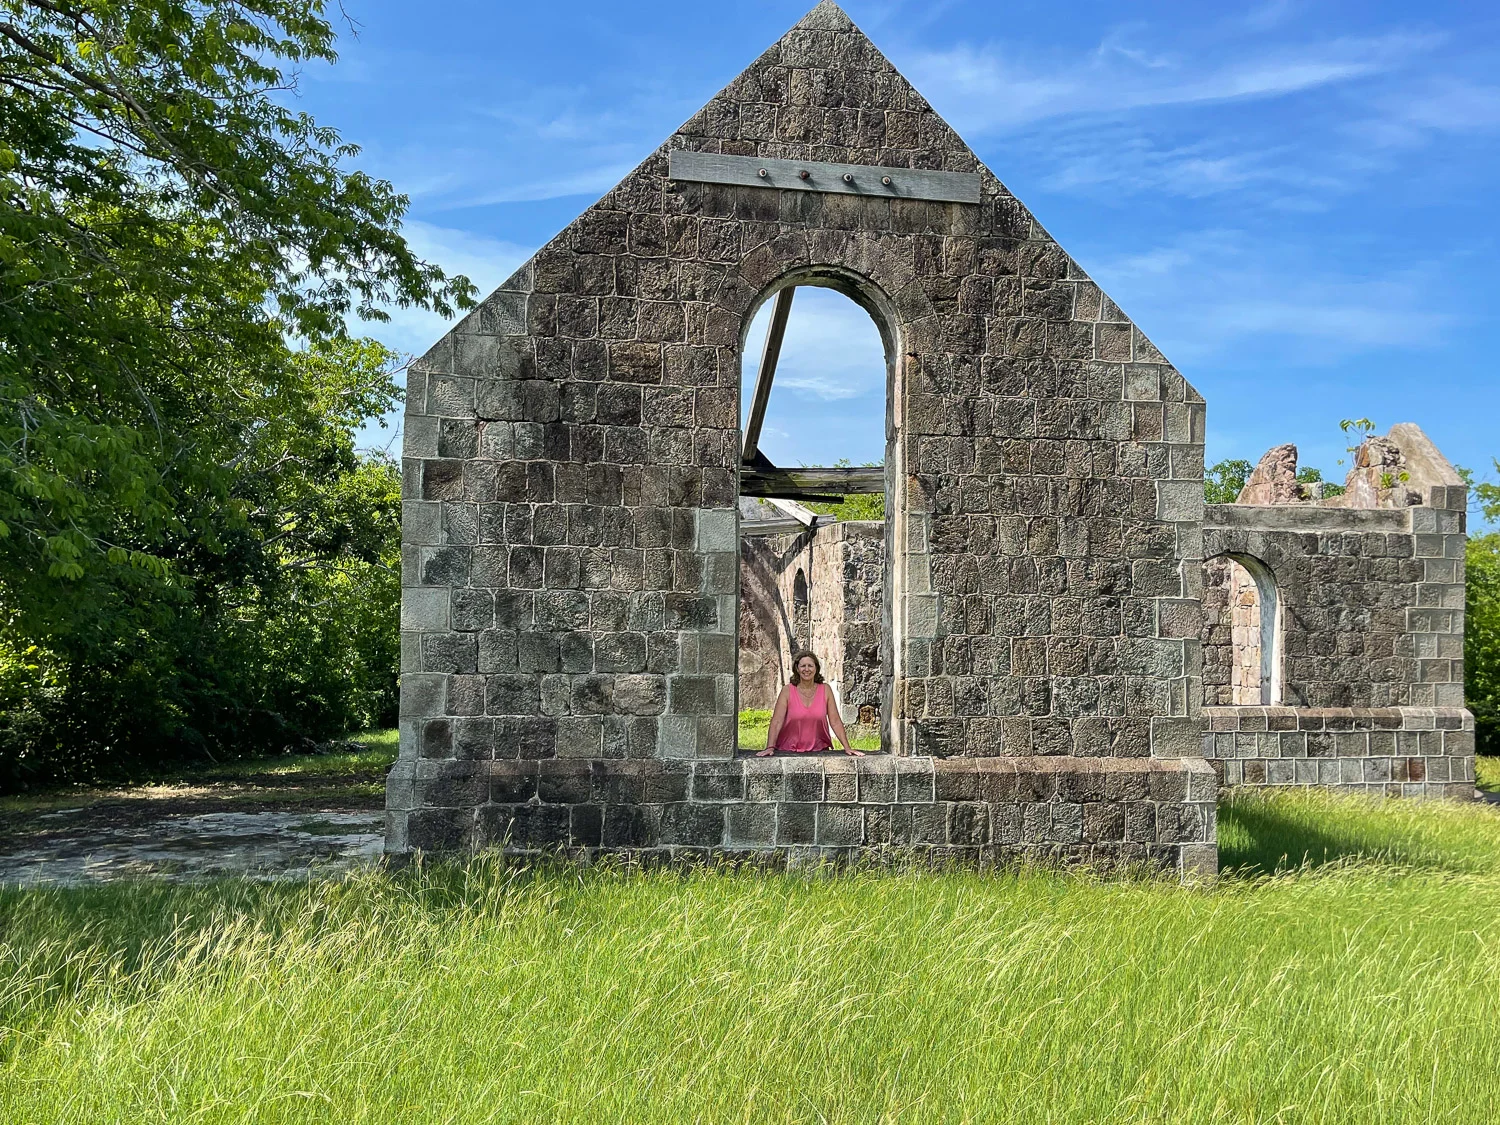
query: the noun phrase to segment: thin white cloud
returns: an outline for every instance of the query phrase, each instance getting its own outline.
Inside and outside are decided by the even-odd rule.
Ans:
[[[1298,366],[1330,364],[1361,354],[1390,349],[1420,350],[1438,347],[1461,318],[1442,305],[1438,268],[1424,264],[1393,272],[1338,272],[1305,259],[1295,248],[1254,245],[1235,231],[1211,231],[1185,237],[1173,244],[1142,253],[1091,263],[1091,273],[1167,354],[1182,367],[1235,360],[1251,349],[1273,361],[1279,351]]]
[[[919,85],[962,133],[1012,129],[1046,118],[1083,114],[1111,114],[1147,108],[1279,97],[1392,70],[1443,41],[1439,35],[1394,32],[1380,37],[1339,39],[1319,44],[1269,47],[1250,55],[1226,58],[1180,57],[1108,38],[1085,56],[1060,57],[1057,52],[989,45],[965,45],[919,56],[911,67]]]
[[[1436,135],[1492,132],[1500,129],[1500,86],[1450,77],[1419,86],[1386,92],[1372,101],[1373,113],[1349,127],[1359,143],[1383,149],[1401,150],[1420,146]]]
[[[773,388],[772,411],[790,397],[777,392],[792,392],[791,399],[812,398],[827,402],[851,399],[874,392],[883,395],[885,387],[885,363],[883,347],[878,331],[869,315],[847,298],[828,289],[805,287],[797,289],[783,342]],[[771,303],[767,302],[754,321],[746,343],[747,370],[742,374],[747,387],[753,383],[770,317]]]
[[[636,166],[637,162],[615,162],[549,178],[527,181],[511,185],[492,177],[482,185],[474,186],[442,202],[441,209],[451,209],[517,202],[530,202],[581,196],[599,197],[616,185]]]

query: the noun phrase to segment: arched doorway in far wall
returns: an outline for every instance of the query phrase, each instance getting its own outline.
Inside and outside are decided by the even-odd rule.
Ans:
[[[1211,706],[1273,706],[1281,702],[1280,606],[1273,571],[1262,561],[1246,554],[1224,554],[1205,560],[1203,590],[1203,676],[1204,704]]]

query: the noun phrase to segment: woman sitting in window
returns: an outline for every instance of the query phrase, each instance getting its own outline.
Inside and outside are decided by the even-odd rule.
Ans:
[[[853,748],[833,698],[824,681],[819,660],[813,653],[804,650],[793,657],[794,679],[780,692],[770,722],[767,747],[756,756],[770,756],[776,752],[813,752],[832,749],[834,732],[848,755],[863,756],[863,752]]]

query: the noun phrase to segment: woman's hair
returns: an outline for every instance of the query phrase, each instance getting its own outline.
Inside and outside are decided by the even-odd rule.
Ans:
[[[793,654],[791,663],[792,675],[790,682],[793,686],[799,682],[799,677],[797,673],[797,667],[802,659],[809,658],[814,662],[815,668],[814,682],[820,684],[825,682],[821,670],[821,662],[815,654],[807,650],[803,650]]]

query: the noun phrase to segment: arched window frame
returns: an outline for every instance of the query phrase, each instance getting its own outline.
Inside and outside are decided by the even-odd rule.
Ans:
[[[906,577],[907,516],[904,490],[892,488],[892,482],[905,479],[900,434],[902,422],[901,318],[891,297],[874,280],[846,267],[818,264],[792,268],[764,287],[743,314],[738,351],[743,365],[737,386],[743,391],[746,375],[745,364],[751,361],[747,346],[751,328],[761,308],[784,289],[802,287],[831,289],[852,301],[869,316],[880,337],[885,359],[885,424],[886,454],[884,462],[886,508],[881,645],[881,753],[907,753],[900,739],[901,728],[894,722],[896,680],[903,665],[906,627],[904,608]],[[744,413],[737,408],[737,420]]]

